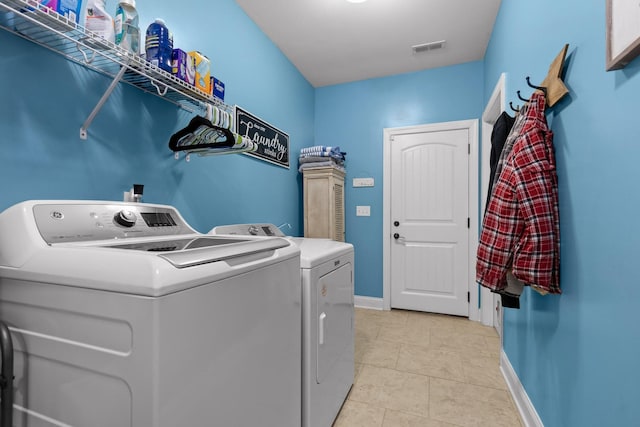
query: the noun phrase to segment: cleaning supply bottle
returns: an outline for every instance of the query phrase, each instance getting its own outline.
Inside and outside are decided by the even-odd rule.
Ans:
[[[113,43],[115,40],[114,25],[114,19],[105,11],[105,0],[88,0],[86,9],[85,22],[85,28],[108,41]]]
[[[157,19],[152,23],[150,24],[146,31],[145,46],[146,59],[153,64],[170,73],[171,73],[172,69],[173,36],[166,26],[164,21],[161,19]]]
[[[140,33],[138,25],[138,14],[135,6],[135,0],[120,0],[116,9],[115,22],[115,43],[127,50],[135,54],[140,54]]]

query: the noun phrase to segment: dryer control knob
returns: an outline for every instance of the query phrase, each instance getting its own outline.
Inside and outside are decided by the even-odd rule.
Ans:
[[[121,210],[113,217],[117,224],[126,227],[132,227],[135,225],[137,218],[134,212],[127,210]]]
[[[255,225],[251,225],[248,229],[248,233],[249,231],[250,235],[254,235],[254,236],[259,234],[259,229]]]

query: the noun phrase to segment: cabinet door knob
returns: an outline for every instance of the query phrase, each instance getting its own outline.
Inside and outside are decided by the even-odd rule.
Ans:
[[[393,225],[397,227],[400,225],[399,221],[394,221]]]
[[[393,237],[395,238],[393,239],[397,239],[396,240],[400,238],[400,237],[399,233],[394,233]]]

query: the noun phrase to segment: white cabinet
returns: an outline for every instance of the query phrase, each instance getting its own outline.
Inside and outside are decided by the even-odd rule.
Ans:
[[[332,167],[303,169],[304,226],[304,236],[314,238],[328,238],[338,241],[345,241],[344,194],[344,183],[345,173],[341,170]]]

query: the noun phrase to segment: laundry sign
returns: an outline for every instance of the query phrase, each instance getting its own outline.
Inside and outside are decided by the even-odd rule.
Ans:
[[[257,150],[245,153],[246,154],[277,165],[282,167],[289,168],[289,136],[285,133],[249,113],[236,105],[235,110],[236,133],[249,138],[257,145]]]

